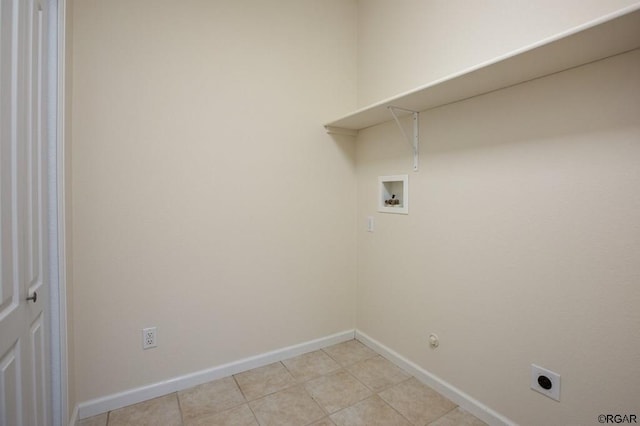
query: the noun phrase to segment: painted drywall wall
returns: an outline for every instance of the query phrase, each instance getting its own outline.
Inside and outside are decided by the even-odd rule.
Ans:
[[[547,0],[525,1],[503,0],[478,1],[458,0],[360,0],[358,12],[358,105],[364,106],[396,95],[511,52],[630,5],[635,4],[638,0]]]
[[[640,391],[640,221],[640,51],[636,51],[421,114],[420,172],[411,172],[411,152],[393,121],[361,131],[357,140],[358,187],[358,329],[519,425],[581,425],[598,423],[598,414],[637,414]],[[377,213],[377,176],[409,173],[409,215]],[[529,389],[532,362],[561,374],[561,399],[559,403]],[[436,350],[429,348],[428,333],[437,333],[441,344]],[[375,233],[366,232],[366,216],[374,216]]]
[[[73,279],[76,391],[80,402],[163,380],[350,329],[355,326],[356,216],[355,147],[351,141],[332,140],[319,123],[356,107],[356,1],[243,0],[234,2],[93,0],[74,3],[73,60]],[[158,326],[158,348],[142,351],[141,328]]]

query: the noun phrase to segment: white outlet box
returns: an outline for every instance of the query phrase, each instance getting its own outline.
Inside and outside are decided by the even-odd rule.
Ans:
[[[556,373],[539,366],[532,364],[531,367],[531,389],[532,389],[548,397],[557,401],[560,401],[560,375]]]
[[[143,349],[147,349],[157,347],[157,327],[152,327],[148,328],[144,328],[142,331],[142,341]]]

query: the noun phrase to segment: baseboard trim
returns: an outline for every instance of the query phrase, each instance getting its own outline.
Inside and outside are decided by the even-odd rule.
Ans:
[[[348,330],[314,340],[246,358],[237,361],[173,378],[160,382],[95,399],[83,402],[77,405],[73,418],[83,419],[175,392],[255,368],[259,367],[317,350],[335,344],[354,339],[356,330]]]
[[[371,337],[356,329],[355,338],[373,350],[386,358],[415,377],[423,383],[432,388],[484,422],[490,425],[497,426],[516,426],[517,424],[478,401],[445,381],[429,372]]]
[[[70,426],[74,426],[78,420],[87,418],[113,410],[179,391],[211,381],[317,350],[355,338],[409,373],[425,384],[437,391],[486,423],[495,426],[516,426],[516,423],[498,413],[440,378],[436,376],[359,330],[349,330],[343,332],[265,353],[207,369],[137,388],[80,403],[75,407],[70,420]]]

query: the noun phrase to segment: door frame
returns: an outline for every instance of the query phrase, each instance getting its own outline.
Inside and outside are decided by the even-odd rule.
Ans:
[[[49,31],[47,35],[48,51],[48,81],[49,99],[47,123],[50,129],[49,136],[48,166],[49,206],[48,218],[50,243],[49,247],[50,259],[50,282],[51,366],[51,386],[52,426],[68,426],[71,420],[75,421],[75,411],[70,415],[68,406],[69,402],[68,385],[68,363],[66,265],[67,261],[66,250],[66,162],[66,130],[65,126],[66,118],[66,18],[67,4],[66,0],[46,0],[49,4]]]

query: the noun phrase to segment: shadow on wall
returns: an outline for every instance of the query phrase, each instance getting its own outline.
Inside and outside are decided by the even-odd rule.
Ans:
[[[640,99],[637,108],[623,109],[615,102],[630,89],[619,81],[629,81],[635,70],[631,67],[619,66],[618,62],[623,61],[625,55],[620,55],[609,60],[605,60],[580,68],[559,73],[553,78],[539,79],[513,87],[427,111],[421,113],[421,152],[432,154],[458,150],[477,149],[500,144],[561,139],[567,136],[605,132],[609,129],[637,125],[637,112],[640,107]]]
[[[354,169],[356,165],[356,151],[355,147],[356,143],[356,136],[337,134],[333,133],[328,135],[332,140],[336,147],[338,147],[339,151],[346,163],[350,164]]]

